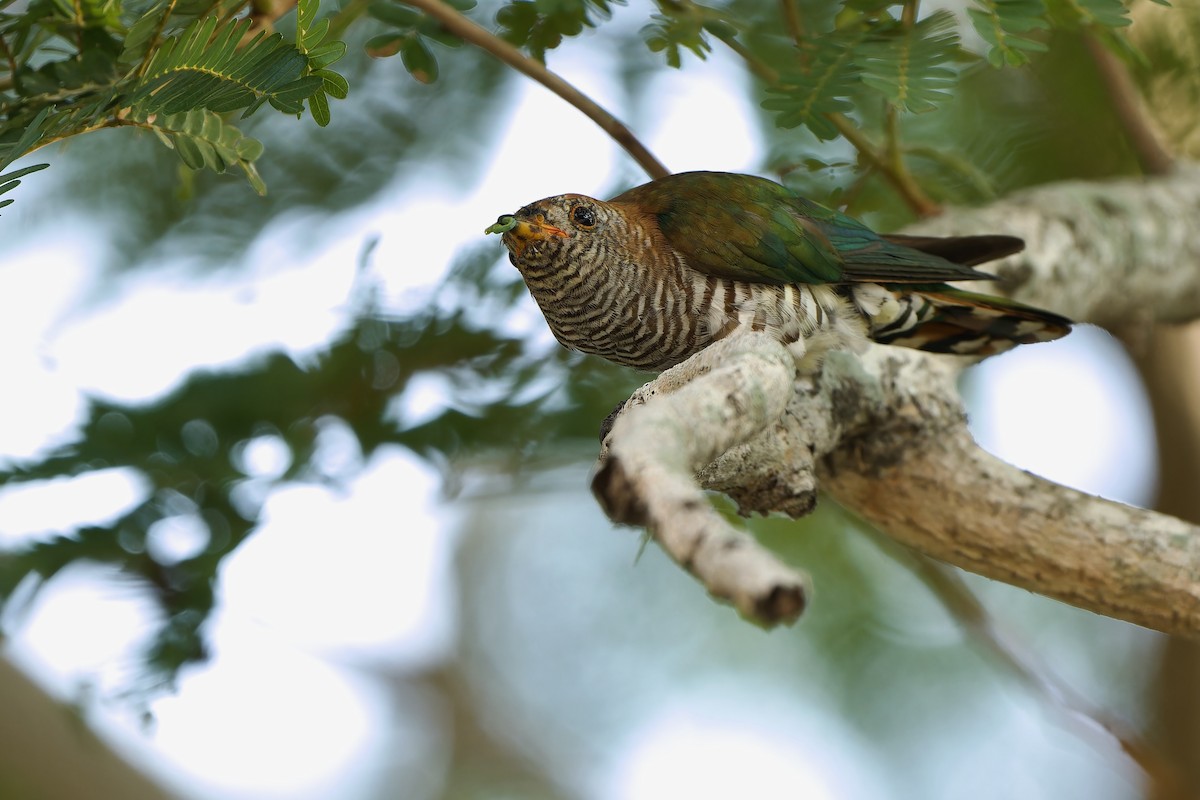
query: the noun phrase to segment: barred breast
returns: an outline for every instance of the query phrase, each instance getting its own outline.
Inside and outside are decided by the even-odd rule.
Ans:
[[[836,287],[824,286],[758,284],[702,274],[676,260],[671,263],[650,263],[613,253],[588,253],[572,261],[576,264],[602,263],[603,270],[524,269],[525,281],[558,341],[567,347],[640,369],[658,371],[676,365],[717,340],[741,330],[766,331],[788,346],[802,368],[815,363],[827,350],[842,348],[861,349],[867,340],[862,315]],[[602,241],[593,244],[603,250]]]

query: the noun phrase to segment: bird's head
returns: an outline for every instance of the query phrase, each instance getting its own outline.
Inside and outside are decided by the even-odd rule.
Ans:
[[[509,249],[511,262],[523,272],[559,265],[566,259],[577,259],[585,255],[620,218],[619,210],[607,203],[583,195],[567,194],[543,199],[522,208],[514,214],[501,216],[486,232],[502,234],[502,242]]]

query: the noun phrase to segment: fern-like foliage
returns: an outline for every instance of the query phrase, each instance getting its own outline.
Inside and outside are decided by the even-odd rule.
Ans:
[[[545,62],[546,52],[559,46],[565,38],[577,36],[586,28],[596,27],[599,20],[610,18],[614,5],[622,5],[624,0],[516,0],[500,8],[495,18],[501,27],[501,35],[512,44],[525,49],[538,61]]]
[[[780,84],[768,90],[776,96],[763,101],[762,106],[766,109],[776,112],[776,124],[784,128],[807,126],[819,139],[832,139],[838,136],[837,128],[829,119],[829,115],[851,111],[854,107],[849,97],[859,85],[863,68],[857,57],[858,47],[865,38],[865,32],[859,30],[836,33],[813,42],[807,49],[797,70],[781,75]]]
[[[1032,54],[1044,52],[1047,46],[1041,41],[1028,35],[1032,32],[1049,28],[1049,22],[1045,19],[1046,10],[1042,0],[978,0],[978,7],[970,8],[968,12],[976,30],[989,47],[987,58],[997,68],[1005,65],[1019,66],[1028,62]]]
[[[345,56],[346,47],[343,42],[335,40],[327,41],[330,27],[329,18],[317,19],[319,0],[301,0],[297,5],[297,34],[296,47],[307,59],[306,72],[308,77],[321,79],[321,84],[308,98],[310,112],[319,126],[327,126],[331,120],[328,96],[343,99],[348,96],[349,84],[343,76],[326,68]]]
[[[948,97],[957,77],[955,71],[946,66],[961,52],[955,19],[949,11],[940,10],[911,27],[890,27],[867,39],[858,53],[862,70],[861,79],[864,84],[879,92],[894,106],[913,112],[929,112]]]
[[[732,41],[737,35],[737,28],[726,19],[724,14],[703,6],[693,5],[678,9],[673,9],[675,13],[653,15],[651,24],[642,29],[642,35],[651,51],[664,53],[668,65],[675,68],[682,67],[682,52],[687,49],[703,61],[712,49],[708,36],[713,36],[719,40]]]
[[[0,168],[0,195],[4,194],[18,187],[21,183],[20,178],[46,168],[50,165],[46,163],[41,163],[6,173],[2,173],[2,168]],[[0,209],[15,202],[12,198],[0,199]]]
[[[252,164],[262,151],[261,144],[244,136],[219,115],[241,110],[243,118],[267,104],[286,114],[300,115],[307,107],[321,126],[330,122],[329,97],[344,98],[349,88],[344,78],[328,68],[346,52],[344,43],[329,40],[329,19],[319,19],[319,0],[301,0],[297,7],[297,30],[294,44],[279,34],[249,36],[252,19],[231,19],[244,4],[241,0],[161,0],[136,14],[129,14],[119,0],[33,0],[21,13],[7,13],[10,0],[0,0],[0,176],[0,190],[7,193],[17,185],[16,173],[2,174],[15,159],[56,141],[103,128],[137,127],[154,131],[189,167],[224,172],[236,166],[259,193],[266,187]]]
[[[141,112],[175,114],[201,108],[221,113],[245,108],[245,117],[267,102],[284,113],[299,114],[303,109],[303,102],[323,86],[322,78],[306,74],[309,60],[296,47],[283,41],[280,34],[256,36],[247,46],[239,47],[251,24],[250,20],[222,26],[218,31],[218,19],[208,17],[194,22],[177,36],[169,37],[157,50],[127,101]]]
[[[221,115],[210,110],[195,108],[188,111],[175,114],[147,114],[137,109],[127,118],[127,122],[152,130],[169,146],[173,148],[187,166],[197,170],[206,169],[222,174],[233,166],[241,169],[253,187],[261,194],[265,194],[266,188],[253,163],[262,154],[263,146],[258,140],[245,136]]]

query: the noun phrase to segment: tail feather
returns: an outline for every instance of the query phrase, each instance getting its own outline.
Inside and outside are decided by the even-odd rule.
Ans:
[[[1002,235],[982,235],[943,237],[896,234],[885,234],[883,238],[893,243],[903,245],[925,253],[941,257],[954,263],[969,266],[974,266],[1020,252],[1024,247],[1024,241],[1017,237]]]
[[[855,293],[854,300],[868,319],[870,337],[875,341],[932,352],[984,356],[1003,352],[1017,345],[1055,340],[1070,332],[1071,321],[1062,316],[1000,297],[964,291],[941,285],[909,287],[884,287],[876,285],[870,290]]]

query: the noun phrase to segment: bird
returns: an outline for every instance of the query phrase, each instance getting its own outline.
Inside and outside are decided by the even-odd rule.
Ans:
[[[498,234],[557,340],[566,347],[644,371],[658,372],[679,364],[718,340],[744,331],[761,331],[788,347],[801,370],[815,371],[828,351],[843,349],[861,352],[870,341],[933,352],[983,357],[1023,344],[1048,341],[1067,335],[1072,323],[1068,318],[1004,298],[952,288],[947,282],[996,279],[973,267],[1023,250],[1022,239],[1004,235],[937,237],[877,233],[851,216],[816,203],[767,178],[722,172],[686,172],[661,177],[604,201],[576,193],[543,198],[499,219],[485,231]]]

